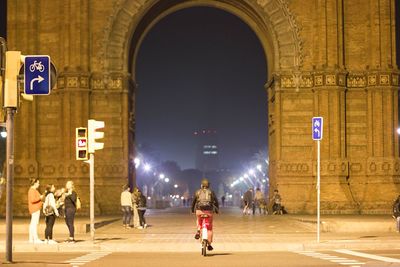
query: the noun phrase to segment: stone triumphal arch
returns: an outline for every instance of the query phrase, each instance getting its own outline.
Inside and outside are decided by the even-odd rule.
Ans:
[[[279,0],[82,0],[56,1],[8,0],[8,41],[10,50],[20,50],[25,54],[50,54],[58,69],[57,85],[50,96],[35,98],[34,102],[23,102],[16,118],[16,161],[15,174],[17,215],[25,212],[28,177],[37,176],[44,182],[62,183],[73,177],[83,200],[84,211],[88,206],[88,166],[75,160],[74,141],[75,127],[83,126],[89,118],[105,120],[105,149],[96,154],[96,207],[98,212],[107,213],[118,211],[120,187],[129,178],[134,179],[132,160],[134,155],[135,127],[135,58],[144,36],[158,20],[179,9],[196,6],[206,6],[223,9],[236,15],[249,25],[258,36],[264,48],[268,67],[268,81],[265,86],[268,95],[269,117],[270,171],[271,189],[278,188],[284,197],[286,209],[290,212],[315,212],[316,194],[315,190],[316,148],[311,138],[311,118],[320,114],[325,120],[324,137],[322,144],[322,210],[327,213],[344,212],[376,213],[389,211],[391,201],[399,191],[400,168],[398,138],[395,131],[398,124],[398,101],[399,73],[396,65],[394,1],[322,0],[295,1]]]

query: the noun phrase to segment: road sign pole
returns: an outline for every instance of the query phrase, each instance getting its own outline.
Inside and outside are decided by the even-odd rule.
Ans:
[[[320,140],[318,140],[317,143],[317,241],[319,244],[320,240]]]
[[[90,228],[91,238],[94,243],[95,234],[94,221],[94,153],[90,153],[89,155],[90,175]]]
[[[7,110],[7,114],[6,129],[7,133],[6,146],[6,157],[7,167],[6,175],[7,182],[6,189],[7,193],[6,198],[6,261],[11,264],[12,260],[12,232],[13,210],[13,194],[14,172],[14,116],[17,109],[10,107]]]

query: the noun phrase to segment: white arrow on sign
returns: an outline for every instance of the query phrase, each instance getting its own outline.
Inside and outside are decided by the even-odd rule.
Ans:
[[[321,134],[319,129],[314,129],[314,132],[317,133],[317,134],[319,138]]]
[[[38,77],[31,80],[30,85],[30,89],[32,92],[33,88],[33,83],[36,81],[38,81],[39,84],[40,82],[44,81],[44,78],[42,76],[38,75]]]

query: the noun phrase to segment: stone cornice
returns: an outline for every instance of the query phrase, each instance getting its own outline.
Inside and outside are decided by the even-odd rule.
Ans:
[[[313,88],[341,87],[351,89],[351,88],[384,87],[399,87],[400,83],[400,76],[398,71],[374,71],[356,72],[334,71],[321,71],[305,72],[295,71],[291,73],[285,72],[275,73],[273,77],[265,86],[266,90],[274,85],[278,88],[285,89],[302,88],[301,89]]]

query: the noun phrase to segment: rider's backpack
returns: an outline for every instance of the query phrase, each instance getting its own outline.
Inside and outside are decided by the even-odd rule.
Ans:
[[[212,193],[210,189],[204,188],[199,190],[198,197],[197,208],[201,210],[211,210],[212,208]]]

